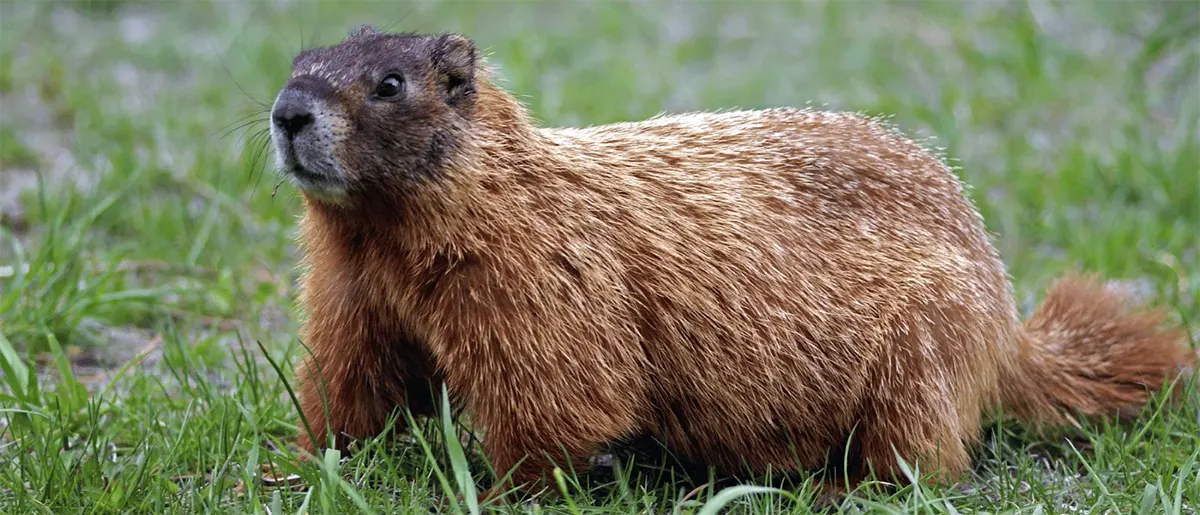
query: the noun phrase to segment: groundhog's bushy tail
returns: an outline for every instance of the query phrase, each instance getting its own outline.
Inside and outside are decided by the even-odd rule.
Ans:
[[[1139,310],[1126,295],[1105,288],[1092,276],[1067,276],[1053,285],[1043,303],[1025,323],[1018,362],[1001,386],[1005,409],[1020,419],[1038,426],[1075,422],[1073,415],[1126,417],[1136,414],[1148,399],[1183,373],[1193,370],[1198,360],[1197,353],[1186,344],[1184,330],[1164,325],[1166,314],[1161,310]],[[1176,381],[1177,388],[1186,381]]]

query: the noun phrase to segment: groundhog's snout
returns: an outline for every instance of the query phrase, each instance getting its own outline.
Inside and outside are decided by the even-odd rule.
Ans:
[[[326,99],[332,88],[322,79],[306,75],[293,77],[279,93],[271,112],[271,135],[276,148],[279,166],[282,172],[292,177],[300,187],[310,193],[328,197],[340,194],[344,189],[343,168],[336,156],[337,135],[344,133],[334,129],[344,126],[343,117],[338,110],[330,108]]]
[[[295,136],[313,123],[314,118],[307,94],[291,89],[283,89],[272,111],[272,120],[275,125],[289,141],[294,140]]]

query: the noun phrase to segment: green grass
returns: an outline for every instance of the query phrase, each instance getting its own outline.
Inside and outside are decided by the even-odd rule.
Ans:
[[[405,30],[466,32],[486,48],[507,82],[546,124],[595,124],[648,117],[662,111],[811,104],[888,116],[909,133],[943,149],[969,184],[1014,278],[1022,309],[1031,309],[1051,279],[1071,269],[1089,269],[1128,283],[1169,308],[1196,333],[1200,302],[1200,6],[1195,2],[943,2],[571,3],[63,2],[21,1],[0,3],[0,194],[41,177],[42,188],[22,188],[19,214],[0,218],[0,513],[426,513],[469,485],[465,474],[490,481],[474,444],[456,450],[458,427],[438,420],[423,422],[420,441],[381,453],[331,454],[296,469],[307,489],[271,488],[259,479],[260,465],[291,461],[284,444],[301,431],[286,386],[301,350],[294,336],[297,193],[261,165],[263,107],[285,80],[291,57],[306,44],[333,43],[355,24],[367,22]],[[841,507],[848,512],[1195,513],[1200,505],[1200,396],[1193,385],[1180,405],[1153,405],[1129,425],[1085,424],[1083,431],[1040,440],[1009,424],[990,430],[968,485],[954,489],[911,484],[891,494],[863,492]],[[569,471],[560,482],[567,495],[536,508],[546,513],[710,513],[731,496],[738,513],[808,513],[814,509],[806,489],[772,492],[703,489],[681,504],[691,485],[666,481],[579,482]]]

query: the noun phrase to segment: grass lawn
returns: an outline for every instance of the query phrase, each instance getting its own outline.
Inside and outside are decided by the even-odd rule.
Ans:
[[[330,455],[295,469],[306,489],[287,489],[261,481],[260,465],[291,461],[285,443],[299,431],[287,385],[302,350],[297,341],[295,224],[301,208],[297,191],[274,175],[263,137],[266,107],[286,78],[292,56],[305,46],[335,42],[359,22],[422,32],[460,31],[477,40],[515,93],[548,125],[600,124],[674,111],[809,104],[890,116],[904,131],[942,149],[967,181],[1014,279],[1021,307],[1027,314],[1053,278],[1075,268],[1097,271],[1170,308],[1189,328],[1195,346],[1200,325],[1200,1],[935,2],[462,2],[80,2],[4,0],[0,10],[0,513],[427,513],[470,472],[483,484],[491,480],[470,439],[462,456],[439,419],[420,425],[424,441],[383,454]],[[892,493],[861,491],[830,511],[852,513],[1196,513],[1200,506],[1200,395],[1193,384],[1180,404],[1154,403],[1131,425],[1085,422],[1081,430],[1039,437],[1008,424],[990,428],[970,479],[953,489],[911,483]],[[582,479],[565,474],[565,499],[510,510],[552,513],[697,513],[722,503],[721,490],[665,479]],[[799,485],[790,496],[762,493],[737,497],[725,507],[736,513],[808,513],[818,508]]]

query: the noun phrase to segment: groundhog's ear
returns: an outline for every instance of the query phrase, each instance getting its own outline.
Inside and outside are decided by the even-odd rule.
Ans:
[[[352,38],[358,37],[366,35],[375,35],[379,33],[377,29],[371,25],[367,24],[363,24],[358,26],[351,30],[349,36]]]
[[[439,37],[439,66],[441,73],[442,83],[450,100],[458,99],[474,90],[474,85],[476,61],[476,49],[474,43],[466,37],[456,34],[447,34]]]

